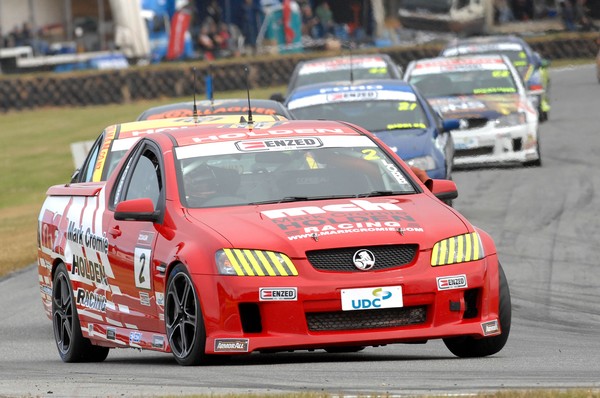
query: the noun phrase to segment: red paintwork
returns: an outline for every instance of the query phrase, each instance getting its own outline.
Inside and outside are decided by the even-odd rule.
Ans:
[[[436,241],[476,230],[463,216],[440,201],[416,179],[423,192],[411,195],[362,199],[345,199],[203,209],[185,209],[180,202],[173,160],[172,142],[167,134],[174,135],[180,145],[266,136],[266,130],[250,130],[245,126],[199,126],[166,134],[157,132],[148,137],[163,149],[166,187],[166,207],[161,224],[143,221],[117,221],[109,205],[110,195],[119,173],[115,172],[106,183],[78,184],[51,187],[39,217],[39,235],[38,266],[43,304],[50,318],[52,277],[58,263],[64,262],[70,274],[74,298],[84,289],[98,300],[77,300],[83,334],[96,344],[114,347],[134,347],[169,352],[164,323],[164,292],[169,272],[176,263],[183,263],[189,271],[200,297],[207,337],[206,353],[214,353],[215,338],[249,339],[248,351],[275,349],[296,349],[326,347],[338,344],[371,345],[417,341],[462,335],[483,336],[481,323],[498,319],[498,261],[493,241],[485,232],[478,230],[486,254],[481,260],[436,267],[430,265],[431,250]],[[329,332],[308,332],[305,316],[306,312],[341,311],[340,289],[388,286],[402,285],[404,306],[427,305],[427,318],[424,324],[403,327]],[[400,243],[418,244],[418,255],[413,262],[404,267],[374,272],[339,273],[316,271],[305,258],[308,250]],[[298,276],[279,277],[246,277],[217,275],[214,252],[224,248],[271,250],[287,254],[298,271]],[[324,211],[311,217],[312,224],[344,225],[362,216],[400,219],[407,232],[356,233],[289,240],[285,234],[303,222],[301,218],[273,219],[273,211],[311,205]],[[356,136],[356,127],[335,122],[291,121],[276,125],[276,130],[269,130],[278,137],[317,136],[336,130],[338,135]],[[469,289],[479,289],[477,317],[463,319],[465,289],[438,290],[435,278],[465,274]],[[255,303],[261,312],[262,332],[243,333],[238,303]],[[295,287],[298,293],[296,301],[259,301],[259,289],[266,287]],[[143,282],[147,288],[136,287],[137,269],[133,264],[136,248],[147,248],[153,260],[143,265],[150,268],[150,279]],[[392,204],[403,210],[377,212],[381,203]],[[414,175],[391,150],[387,151],[413,179]],[[460,303],[461,310],[450,310],[450,301]],[[422,232],[411,232],[409,228],[422,228]],[[105,297],[105,309],[97,302]]]

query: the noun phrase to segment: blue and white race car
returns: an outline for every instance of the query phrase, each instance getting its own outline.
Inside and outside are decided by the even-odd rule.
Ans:
[[[444,121],[412,85],[400,80],[387,79],[383,80],[363,80],[352,83],[346,82],[323,83],[299,87],[290,94],[285,104],[296,119],[325,119],[346,121],[363,127],[372,132],[399,155],[405,161],[410,165],[425,170],[431,178],[450,179],[452,170],[454,155],[454,145],[449,131],[458,127],[458,120],[450,120]]]

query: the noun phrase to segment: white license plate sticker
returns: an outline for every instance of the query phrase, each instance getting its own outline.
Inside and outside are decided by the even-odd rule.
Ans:
[[[342,310],[346,311],[357,310],[368,310],[386,308],[394,308],[403,307],[402,286],[389,286],[387,287],[370,288],[348,289],[342,289],[341,292]]]
[[[456,138],[454,141],[455,149],[461,150],[466,149],[471,149],[479,146],[479,143],[477,138],[470,137],[466,137],[464,138]]]

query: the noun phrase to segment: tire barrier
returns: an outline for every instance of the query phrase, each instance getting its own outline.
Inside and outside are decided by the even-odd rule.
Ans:
[[[248,84],[250,89],[286,85],[296,63],[301,60],[340,54],[321,52],[283,56],[270,56],[221,61],[210,64],[203,62],[199,64],[187,63],[162,64],[157,66],[137,67],[115,71],[91,71],[67,74],[51,73],[1,76],[0,81],[0,112],[15,111],[45,107],[83,106],[128,103],[134,101],[162,98],[192,97],[194,92],[194,72],[196,76],[196,91],[199,96],[206,92],[205,78],[210,71],[213,77],[213,90],[218,99],[218,92],[237,90],[244,90],[246,86],[244,67],[248,67]],[[598,33],[573,33],[549,35],[527,39],[533,49],[549,60],[582,59],[593,59],[598,51]],[[362,50],[355,53],[369,53],[386,52],[400,65],[405,68],[411,60],[437,56],[444,43],[406,47]]]

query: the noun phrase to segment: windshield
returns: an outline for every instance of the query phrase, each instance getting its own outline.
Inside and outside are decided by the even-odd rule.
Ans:
[[[428,98],[437,97],[467,95],[490,94],[504,94],[517,92],[517,86],[509,70],[497,70],[482,69],[478,70],[460,71],[425,74],[414,75],[410,77],[410,82],[415,85],[424,96]]]
[[[350,82],[351,79],[350,70],[325,71],[311,74],[299,75],[295,86],[298,87],[316,83],[327,83],[337,81],[346,81]],[[386,67],[376,67],[372,68],[364,69],[357,68],[352,71],[353,77],[354,80],[373,79],[383,79],[392,77]]]
[[[299,71],[296,79],[294,83],[294,88],[311,84],[320,83],[328,83],[338,81],[365,80],[395,78],[389,68],[387,63],[384,58],[375,56],[366,58],[358,58],[346,57],[303,64]]]
[[[204,144],[176,148],[176,166],[179,174],[181,201],[188,207],[195,208],[274,203],[346,197],[365,197],[383,195],[416,193],[406,174],[375,143],[365,136],[333,136],[267,140],[271,143],[292,144],[293,150],[264,149],[265,140],[231,143],[235,151],[219,149],[212,150],[206,147],[214,144]],[[220,154],[202,156],[216,151]],[[263,150],[255,150],[263,145]]]
[[[452,0],[401,0],[401,8],[413,11],[414,10],[424,10],[436,13],[448,13],[452,6]]]
[[[468,45],[446,48],[443,52],[444,56],[454,56],[466,54],[475,54],[479,55],[496,54],[504,55],[509,58],[509,59],[519,72],[523,76],[527,70],[529,63],[526,52],[520,44],[516,43],[498,43],[500,44],[478,45]]]
[[[363,127],[372,132],[377,132],[389,130],[408,129],[424,129],[430,126],[422,106],[417,101],[399,100],[370,100],[367,101],[335,102],[310,106],[294,109],[292,112],[295,118],[300,119],[317,119],[340,120],[352,123]]]

